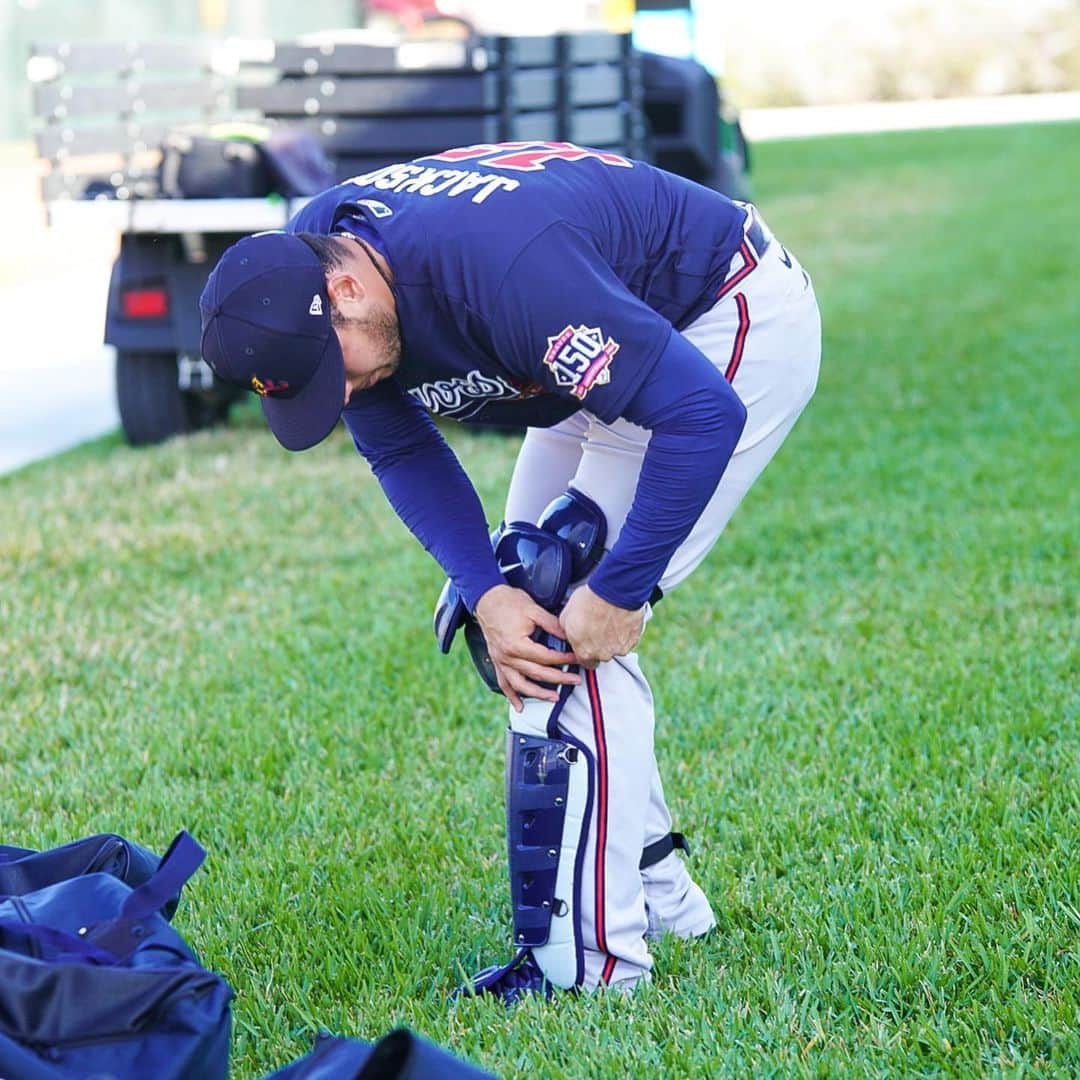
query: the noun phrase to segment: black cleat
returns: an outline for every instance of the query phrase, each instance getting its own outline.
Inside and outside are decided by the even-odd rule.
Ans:
[[[505,965],[486,968],[472,978],[471,982],[457,988],[450,997],[452,1001],[465,997],[474,997],[488,994],[496,996],[508,1007],[515,1005],[524,997],[538,993],[546,1000],[552,998],[555,992],[536,962],[529,949],[522,949],[511,962]]]

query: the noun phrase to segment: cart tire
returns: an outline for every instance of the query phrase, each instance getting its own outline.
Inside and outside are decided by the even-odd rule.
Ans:
[[[226,396],[209,396],[182,390],[179,385],[177,359],[174,354],[118,351],[116,361],[116,383],[118,407],[122,426],[127,441],[134,446],[158,443],[175,436],[189,433],[223,421],[226,417],[231,399]]]

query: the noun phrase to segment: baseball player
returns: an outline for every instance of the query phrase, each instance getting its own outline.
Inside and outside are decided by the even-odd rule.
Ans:
[[[698,938],[716,925],[709,902],[686,870],[656,765],[652,692],[634,651],[654,605],[702,562],[747,491],[786,437],[815,389],[820,359],[820,319],[810,278],[753,208],[633,159],[563,143],[512,143],[465,147],[360,175],[315,197],[280,231],[245,238],[225,252],[202,293],[203,355],[220,378],[258,393],[273,435],[290,451],[313,447],[342,419],[397,513],[450,576],[436,614],[436,633],[444,650],[461,626],[481,676],[508,697],[507,821],[515,954],[509,963],[481,972],[466,989],[512,1002],[525,992],[634,986],[650,976],[649,942],[663,932]],[[473,424],[528,427],[509,485],[504,523],[492,538],[475,491],[431,416]]]

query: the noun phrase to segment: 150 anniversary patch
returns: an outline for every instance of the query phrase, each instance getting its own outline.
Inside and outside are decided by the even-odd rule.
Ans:
[[[612,338],[606,338],[599,327],[588,327],[583,324],[576,327],[569,325],[558,334],[547,339],[548,347],[542,362],[552,371],[557,385],[569,389],[572,396],[583,400],[593,385],[604,385],[610,381],[610,363],[620,347]]]

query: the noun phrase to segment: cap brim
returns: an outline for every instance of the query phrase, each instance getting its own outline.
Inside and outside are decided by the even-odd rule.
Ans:
[[[299,393],[289,399],[265,394],[261,399],[262,409],[272,433],[283,447],[292,451],[309,449],[322,441],[332,432],[340,417],[344,403],[345,377],[342,353],[336,332],[330,331],[325,349],[312,377]]]

